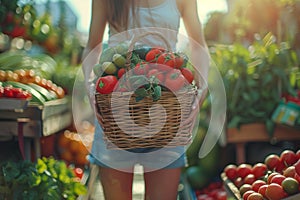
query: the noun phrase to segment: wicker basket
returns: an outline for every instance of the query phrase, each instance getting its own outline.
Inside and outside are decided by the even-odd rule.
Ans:
[[[134,92],[114,92],[111,94],[104,94],[96,93],[95,96],[97,112],[100,114],[103,119],[104,140],[106,143],[108,149],[125,149],[159,147],[168,147],[183,146],[191,143],[192,139],[191,127],[192,123],[180,126],[183,121],[188,118],[191,111],[191,106],[195,98],[196,93],[196,89],[191,87],[187,87],[175,93],[168,91],[163,91],[159,100],[154,102],[151,97],[146,97],[140,101],[136,101],[136,97]],[[159,37],[163,38],[163,36],[157,34]],[[140,37],[148,35],[148,33]]]

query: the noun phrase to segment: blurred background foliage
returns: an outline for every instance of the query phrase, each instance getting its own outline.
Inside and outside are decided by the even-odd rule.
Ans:
[[[300,0],[245,0],[241,1],[233,0],[227,0],[228,4],[228,12],[211,12],[209,18],[205,25],[205,35],[207,40],[211,43],[224,43],[228,44],[234,42],[240,42],[244,44],[249,44],[255,40],[255,34],[265,35],[270,32],[276,36],[279,42],[284,41],[288,41],[294,49],[299,48],[300,44],[300,20],[299,16],[300,8]]]

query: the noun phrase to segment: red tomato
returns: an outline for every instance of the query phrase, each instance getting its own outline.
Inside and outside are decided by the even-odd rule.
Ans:
[[[286,177],[280,174],[278,174],[274,176],[271,178],[271,183],[276,183],[280,185],[281,185],[282,182]]]
[[[159,64],[163,64],[168,66],[174,68],[175,64],[175,58],[174,54],[169,52],[164,52],[166,53],[163,53],[158,57],[156,62]]]
[[[290,166],[283,171],[283,175],[286,177],[294,177],[296,172],[295,167],[296,166]]]
[[[231,180],[235,180],[233,179],[237,178],[237,166],[233,164],[231,164],[227,165],[224,169],[224,172],[227,178]]]
[[[29,92],[27,91],[23,91],[19,93],[14,97],[18,98],[23,99],[28,99],[32,98],[32,94]]]
[[[126,69],[125,68],[121,68],[118,70],[118,74],[117,75],[119,79],[126,73]]]
[[[17,97],[18,95],[22,93],[23,90],[20,88],[13,88],[15,87],[11,88],[12,94],[13,92],[13,97]]]
[[[81,179],[82,178],[84,173],[82,169],[78,167],[77,167],[73,169],[76,176]]]
[[[265,163],[269,170],[273,170],[279,165],[280,161],[280,160],[279,156],[274,154],[271,154],[269,155],[265,158],[264,163]]]
[[[250,194],[247,199],[248,200],[264,200],[264,198],[260,193],[256,192],[255,192],[251,194]]]
[[[243,184],[239,189],[240,194],[242,195],[246,192],[250,190],[252,190],[252,186],[249,184]]]
[[[248,184],[252,185],[254,182],[255,180],[256,182],[256,179],[254,175],[250,173],[250,174],[247,175],[244,179],[244,184]]]
[[[243,200],[247,200],[249,196],[253,193],[255,192],[253,190],[249,190],[247,191],[242,195],[243,199]]]
[[[185,78],[184,77],[181,73],[180,70],[174,69],[167,73],[165,80],[165,86],[172,91],[177,91],[183,87],[185,82]]]
[[[202,194],[197,196],[197,200],[215,200],[213,198],[206,194]]]
[[[298,175],[300,175],[300,160],[299,160],[293,165],[295,168],[295,170]]]
[[[9,86],[5,86],[7,87],[4,87],[4,89],[3,93],[5,97],[12,98],[14,97],[14,94],[12,90],[13,87]]]
[[[297,160],[297,156],[296,153],[291,150],[285,150],[280,154],[280,158],[283,163],[287,166],[290,166],[297,162],[298,158]]]
[[[242,163],[244,164],[240,164],[237,168],[237,173],[239,177],[244,178],[249,174],[252,172],[252,166],[248,164]]]
[[[293,178],[296,179],[300,184],[300,174],[299,176],[296,172],[295,175]]]
[[[164,73],[159,71],[156,69],[150,69],[147,75],[148,79],[149,78],[153,76],[158,80],[158,83],[163,83],[164,81]]]
[[[16,25],[12,28],[14,29],[8,34],[12,37],[17,37],[24,36],[26,32],[26,28],[22,26],[18,25]]]
[[[222,191],[222,189],[220,192],[220,189],[217,193],[216,198],[218,200],[227,200],[227,192],[226,191]]]
[[[266,190],[268,186],[266,183],[264,186],[263,184],[260,188],[259,186],[258,193],[260,193],[264,198],[268,198],[266,196]]]
[[[243,179],[240,177],[236,177],[238,178],[234,179],[234,181],[233,181],[235,186],[238,188],[240,188],[243,184]]]
[[[136,65],[133,70],[134,70],[134,73],[138,75],[145,75],[147,74],[149,70],[149,66],[147,62],[143,62],[136,64]]]
[[[267,184],[270,184],[271,182],[271,180],[274,176],[280,174],[277,172],[272,172],[272,173],[268,175],[267,180]]]
[[[114,88],[116,85],[118,81],[116,77],[112,75],[106,75],[108,76],[101,77],[97,80],[96,84],[96,88],[97,92],[101,93],[102,94],[111,94],[109,93],[113,92]]]
[[[297,149],[296,155],[299,161],[300,157],[300,148],[298,151]],[[299,98],[300,96],[300,89],[299,91]]]
[[[175,58],[174,68],[180,69],[181,68],[182,68],[185,62],[184,58],[182,56],[178,55],[176,55]]]
[[[268,170],[266,165],[263,163],[256,163],[252,168],[252,172],[256,178],[257,179],[261,178],[262,177],[266,174]]]
[[[192,83],[194,79],[194,75],[192,71],[190,69],[186,68],[181,68],[181,72],[185,78],[186,78],[187,82],[191,84]]]
[[[258,192],[260,187],[267,184],[265,181],[259,179],[255,181],[252,183],[252,190],[256,192]]]
[[[152,49],[147,53],[145,57],[145,61],[153,63],[156,62],[157,59],[162,52],[161,50],[157,48],[154,48]]]
[[[265,193],[267,198],[271,200],[280,200],[288,196],[287,193],[283,190],[282,186],[276,183],[271,183],[266,189],[266,193]]]
[[[275,168],[275,172],[276,171],[280,173],[284,173],[283,172],[287,167],[281,159],[280,161]]]

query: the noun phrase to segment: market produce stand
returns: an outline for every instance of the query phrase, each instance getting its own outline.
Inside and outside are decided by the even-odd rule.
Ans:
[[[288,126],[277,124],[272,137],[269,136],[267,132],[266,128],[264,124],[256,123],[252,124],[241,125],[240,129],[235,128],[231,128],[227,129],[227,133],[226,135],[227,141],[228,143],[232,143],[235,145],[236,151],[236,156],[237,162],[238,164],[243,163],[244,163],[246,159],[245,156],[245,147],[246,143],[251,142],[266,142],[275,141],[273,142],[282,141],[291,141],[300,140],[300,130],[295,128],[292,128]]]
[[[223,184],[228,195],[228,197],[230,197],[236,200],[243,200],[243,198],[240,193],[239,189],[235,186],[233,182],[226,177],[225,173],[222,173],[221,176],[221,178],[223,182]],[[300,198],[300,194],[294,194],[296,195],[292,195],[281,200],[299,200]]]
[[[54,134],[63,129],[67,127],[71,124],[72,120],[71,110],[69,104],[69,100],[65,98],[45,102],[43,106],[39,104],[32,104],[29,102],[23,100],[9,99],[0,99],[0,137],[17,137],[19,143],[20,151],[24,159],[32,160],[31,151],[31,142],[33,142],[33,146],[35,155],[34,159],[40,158],[41,154],[41,149],[40,138],[46,136]]]

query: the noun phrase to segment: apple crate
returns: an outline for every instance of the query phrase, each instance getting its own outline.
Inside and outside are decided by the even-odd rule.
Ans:
[[[225,173],[222,173],[221,176],[223,183],[225,189],[228,195],[228,197],[238,200],[243,200],[243,199],[240,193],[238,188],[235,186],[233,182],[226,177]],[[283,199],[281,200],[299,200],[300,198],[300,193],[293,195]]]

